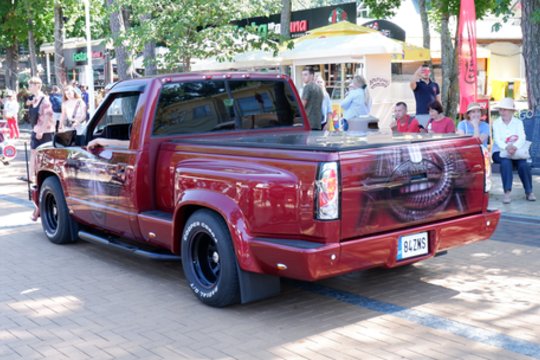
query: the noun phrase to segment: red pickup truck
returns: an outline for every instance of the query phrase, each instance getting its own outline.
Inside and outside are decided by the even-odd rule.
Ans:
[[[311,131],[297,92],[290,79],[281,75],[246,73],[192,73],[123,81],[114,86],[81,135],[70,132],[57,134],[53,142],[39,147],[37,154],[37,181],[32,197],[40,210],[44,232],[52,243],[63,244],[81,239],[107,245],[154,259],[172,260],[181,259],[187,281],[196,296],[206,304],[219,307],[263,298],[279,293],[281,277],[313,281],[373,267],[396,267],[427,259],[454,247],[489,238],[498,224],[500,212],[488,210],[489,164],[478,140],[471,137],[372,133],[330,133]],[[120,140],[117,145],[89,149],[86,145],[97,137]]]

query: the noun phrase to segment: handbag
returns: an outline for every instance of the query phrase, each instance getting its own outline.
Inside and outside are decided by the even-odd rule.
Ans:
[[[511,157],[506,150],[501,150],[500,156],[504,158],[507,158],[515,160],[525,160],[530,158],[530,154],[529,150],[531,145],[531,141],[525,141],[523,145],[519,148],[516,151]]]

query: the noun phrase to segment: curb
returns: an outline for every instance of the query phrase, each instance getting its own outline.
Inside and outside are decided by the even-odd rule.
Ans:
[[[540,217],[536,216],[531,216],[522,214],[508,213],[501,213],[501,219],[513,221],[517,221],[522,222],[533,224],[540,224]]]

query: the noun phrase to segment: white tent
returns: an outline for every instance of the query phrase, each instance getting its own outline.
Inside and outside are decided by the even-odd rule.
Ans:
[[[249,51],[235,55],[231,61],[220,62],[215,57],[204,59],[195,59],[191,67],[192,71],[212,70],[216,71],[234,69],[243,69],[276,67],[283,64],[285,60],[280,56],[273,56],[273,53],[269,51],[257,50]]]
[[[377,32],[372,33],[314,38],[296,42],[293,49],[283,51],[280,54],[285,61],[289,61],[301,63],[333,63],[338,58],[340,63],[350,62],[354,62],[366,55],[391,54],[400,53],[404,50],[399,43]]]

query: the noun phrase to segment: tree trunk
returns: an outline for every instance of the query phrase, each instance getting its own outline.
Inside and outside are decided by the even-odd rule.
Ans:
[[[525,66],[528,101],[529,109],[536,112],[540,111],[540,48],[538,40],[538,34],[540,34],[540,22],[535,19],[536,14],[540,8],[540,0],[521,0],[521,6],[522,16],[521,21],[521,25],[523,37],[523,55]]]
[[[28,21],[29,25],[28,36],[29,56],[31,68],[31,75],[34,76],[38,76],[37,63],[37,59],[35,41],[33,30],[33,22],[34,21],[30,20]]]
[[[18,92],[18,82],[17,76],[18,70],[19,56],[18,49],[19,45],[16,41],[6,49],[6,66],[5,71],[6,87],[13,90]]]
[[[291,15],[291,11],[292,1],[290,0],[282,0],[282,6],[280,24],[280,34],[282,38],[282,39],[286,40],[290,39],[290,29]]]
[[[183,59],[182,64],[183,62],[183,67],[182,72],[190,72],[191,68],[191,63],[190,65],[191,57],[187,56],[184,56]]]
[[[449,29],[449,14],[443,14],[441,18],[441,59],[442,75],[441,94],[442,105],[446,115],[452,119],[456,118],[457,112],[457,104],[459,97],[459,85],[457,81],[457,71],[456,50],[453,44]]]
[[[121,43],[118,43],[118,35],[124,33],[125,29],[122,14],[121,12],[112,12],[110,16],[110,27],[112,35],[114,41],[116,58],[118,79],[121,80],[125,80],[129,78],[128,69],[127,59],[128,57],[126,49]],[[114,4],[114,0],[107,0],[108,7],[112,7]]]
[[[150,41],[145,43],[143,52],[145,71],[145,76],[149,76],[156,75],[157,73],[156,55],[155,50],[156,45],[155,41]],[[151,20],[151,13],[147,13],[140,16],[141,21],[145,22]]]
[[[54,44],[55,53],[54,54],[54,65],[55,83],[62,87],[67,85],[67,76],[65,66],[65,61],[63,48],[64,44],[65,34],[64,30],[63,11],[60,0],[55,0],[54,7],[54,17],[55,21],[54,36],[55,41]]]
[[[428,14],[426,4],[426,0],[419,0],[419,7],[422,25],[423,39],[423,47],[427,49],[430,49],[430,45],[431,41],[429,25]],[[433,68],[431,58],[428,62],[431,72],[432,74],[433,72]]]

